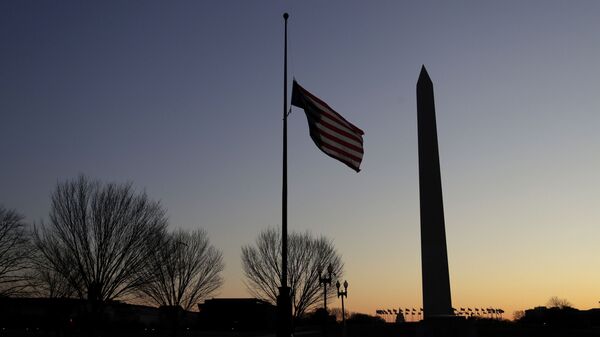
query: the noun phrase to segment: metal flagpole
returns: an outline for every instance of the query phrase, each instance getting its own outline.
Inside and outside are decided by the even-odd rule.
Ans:
[[[287,25],[288,13],[283,14],[285,28],[284,39],[284,73],[283,127],[283,163],[282,167],[283,171],[282,188],[282,246],[281,287],[279,287],[279,295],[277,299],[277,326],[276,337],[287,337],[291,336],[292,330],[292,324],[290,290],[287,284],[287,114]]]

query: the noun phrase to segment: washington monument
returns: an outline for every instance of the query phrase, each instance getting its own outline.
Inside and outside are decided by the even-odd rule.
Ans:
[[[438,317],[447,317],[453,315],[450,286],[445,229],[439,156],[437,134],[433,89],[433,84],[424,66],[423,65],[417,84],[418,147],[419,151],[419,180],[420,202],[422,272],[423,303],[424,315],[425,320]]]

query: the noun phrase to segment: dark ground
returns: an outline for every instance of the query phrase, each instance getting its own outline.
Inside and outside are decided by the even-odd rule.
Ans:
[[[583,329],[571,328],[555,328],[540,326],[530,326],[517,324],[510,322],[470,322],[455,330],[452,336],[477,337],[600,337],[600,328],[587,328]],[[75,332],[62,332],[57,334],[56,332],[36,330],[34,327],[27,329],[0,329],[0,336],[28,337],[39,336],[63,336],[68,337],[84,336],[145,337],[166,337],[173,336],[172,331],[167,330],[147,329],[107,331],[95,333]],[[422,327],[415,323],[402,324],[404,325],[382,324],[366,326],[347,326],[348,337],[425,337]],[[204,331],[182,330],[177,332],[176,337],[274,337],[274,333],[269,331],[251,332],[227,331]],[[295,336],[304,337],[319,337],[324,336],[320,327],[303,327],[296,330]],[[327,337],[342,337],[342,330],[340,325],[328,329]]]

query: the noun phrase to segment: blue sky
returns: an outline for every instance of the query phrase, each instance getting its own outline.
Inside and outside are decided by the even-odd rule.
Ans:
[[[0,4],[0,203],[23,212],[32,223],[47,218],[50,194],[57,182],[81,173],[106,181],[131,182],[167,207],[173,228],[204,227],[225,256],[227,281],[219,296],[246,296],[239,260],[241,246],[252,242],[260,229],[280,225],[283,12],[289,11],[289,75],[365,131],[365,157],[359,174],[319,152],[310,139],[303,111],[294,109],[289,121],[289,228],[332,237],[344,258],[350,287],[349,310],[370,312],[380,307],[418,307],[421,302],[415,83],[423,63],[434,80],[453,301],[456,306],[500,306],[509,312],[545,303],[552,295],[566,298],[579,307],[594,307],[600,299],[598,201],[600,158],[599,114],[600,4],[593,1],[459,1],[455,2],[341,1],[183,1],[177,2],[63,1],[5,1]]]

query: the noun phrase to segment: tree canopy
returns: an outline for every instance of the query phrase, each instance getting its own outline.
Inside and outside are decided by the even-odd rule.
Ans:
[[[27,259],[31,251],[27,233],[25,228],[24,217],[16,211],[12,209],[8,209],[0,204],[0,297],[5,296],[11,296],[19,294],[23,291],[26,286],[25,281],[25,272],[27,268]]]
[[[288,234],[288,285],[291,289],[292,304],[295,318],[301,317],[308,310],[314,308],[323,297],[323,290],[319,283],[319,276],[331,264],[334,278],[342,278],[343,264],[341,257],[337,252],[331,240],[325,237],[316,237],[307,232],[302,234],[292,233]],[[275,304],[277,298],[281,275],[281,233],[277,230],[270,228],[261,232],[253,245],[247,245],[242,248],[242,264],[248,290],[252,295]],[[327,294],[328,298],[335,296],[336,290],[333,282],[328,288]]]
[[[103,183],[91,180],[84,176],[58,183],[51,198],[50,222],[35,229],[34,242],[44,263],[66,281],[78,297],[92,300],[103,301],[119,298],[133,292],[145,281],[143,274],[152,251],[148,249],[149,245],[159,245],[167,223],[165,212],[159,203],[150,200],[145,193],[136,192],[130,184]]]
[[[223,282],[221,275],[224,265],[222,261],[222,254],[210,244],[207,233],[203,230],[199,229],[192,232],[180,230],[165,235],[163,242],[158,249],[155,249],[150,257],[146,276],[148,281],[141,286],[140,292],[152,302],[160,306],[179,306],[186,310],[190,310],[202,299],[207,297],[219,288]]]

